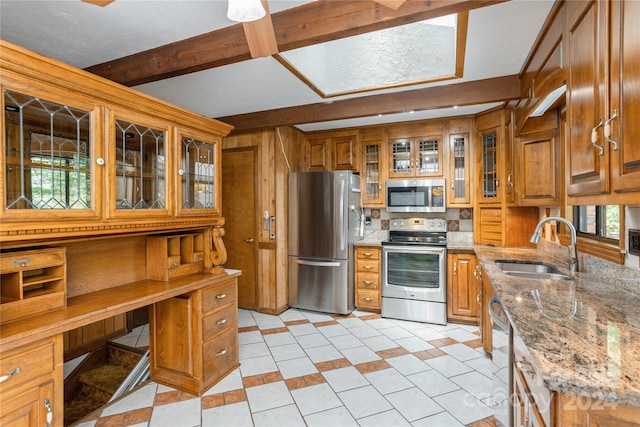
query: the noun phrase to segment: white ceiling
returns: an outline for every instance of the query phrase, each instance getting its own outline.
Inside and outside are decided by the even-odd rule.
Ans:
[[[0,0],[0,38],[77,67],[83,68],[235,24],[226,18],[226,0],[118,0],[104,8],[73,0]],[[133,88],[209,117],[220,117],[301,105],[328,102],[304,84],[275,59],[271,57],[255,59],[141,85]],[[470,11],[464,73],[463,77],[452,82],[470,81],[519,73],[540,29],[553,4],[554,0],[514,0]],[[420,111],[319,123],[307,123],[296,126],[304,131],[318,130],[476,113],[496,106],[492,104],[434,111]],[[331,98],[337,100],[453,83],[444,82]],[[271,13],[303,4],[308,1],[268,0]]]

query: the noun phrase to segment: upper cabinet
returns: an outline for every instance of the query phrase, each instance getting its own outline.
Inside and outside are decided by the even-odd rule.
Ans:
[[[359,149],[358,138],[358,131],[334,131],[332,132],[324,132],[312,134],[306,138],[304,156],[305,160],[306,170],[310,171],[319,170],[358,170],[358,153]]]
[[[166,165],[171,156],[167,156],[167,150],[170,130],[166,123],[132,113],[117,113],[110,110],[108,125],[110,136],[109,142],[108,171],[110,189],[107,203],[110,217],[131,217],[168,216],[172,211],[172,203],[167,194],[167,170]]]
[[[633,1],[590,1],[586,2],[566,2],[565,57],[568,69],[567,116],[567,170],[568,201],[572,204],[584,202],[610,204],[637,203],[640,186],[640,130],[636,125],[640,118],[640,107],[637,100],[640,95],[640,87],[637,83],[640,66],[640,26],[637,21],[640,14],[640,3]]]
[[[473,202],[472,193],[472,166],[474,165],[473,156],[473,148],[470,137],[473,133],[473,118],[457,118],[448,120],[449,142],[448,148],[449,159],[447,173],[449,192],[447,199],[447,207],[471,207]]]
[[[362,205],[365,207],[385,207],[385,190],[386,170],[383,166],[385,157],[383,151],[384,146],[383,142],[384,132],[382,128],[362,129],[360,136],[362,149],[361,154],[361,183]]]
[[[433,135],[431,136],[391,139],[388,144],[389,162],[388,178],[398,178],[432,176],[443,176],[443,160],[442,135]]]
[[[197,134],[192,131],[178,130],[177,140],[178,144],[178,163],[177,167],[178,189],[178,211],[180,215],[221,215],[221,192],[218,187],[221,180],[221,168],[219,167],[221,155],[221,138],[209,135]]]
[[[477,183],[478,187],[477,198],[479,203],[488,203],[501,202],[500,177],[501,131],[501,127],[494,127],[492,128],[480,130],[478,134],[478,144],[477,151],[478,161],[477,165],[478,175],[478,179]]]
[[[0,45],[1,99],[3,109],[0,155],[0,217],[2,224],[0,235],[3,241],[90,236],[207,226],[220,223],[220,140],[231,130],[231,126],[193,113],[2,41]]]

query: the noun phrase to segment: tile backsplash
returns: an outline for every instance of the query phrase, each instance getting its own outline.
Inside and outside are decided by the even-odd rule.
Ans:
[[[432,218],[445,219],[447,222],[448,240],[450,244],[468,246],[473,246],[473,208],[448,208],[445,213],[434,213],[430,214],[418,213],[391,213],[386,211],[386,209],[365,208],[365,216],[371,218],[371,223],[365,227],[365,238],[370,241],[380,237],[380,240],[386,240],[388,236],[389,222],[391,219],[402,218]]]

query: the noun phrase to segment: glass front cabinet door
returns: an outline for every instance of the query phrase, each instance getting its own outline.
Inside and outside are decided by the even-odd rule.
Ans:
[[[382,176],[381,161],[383,157],[381,151],[382,145],[380,141],[367,141],[362,143],[363,150],[364,182],[362,201],[364,207],[380,207],[385,205],[384,177]]]
[[[479,182],[480,186],[478,195],[480,203],[487,202],[501,202],[499,174],[500,156],[500,151],[499,128],[495,128],[479,132],[479,162],[478,166],[479,172]]]
[[[221,194],[219,186],[221,179],[221,172],[217,166],[216,160],[221,158],[221,138],[181,131],[178,132],[179,153],[177,169],[178,179],[178,200],[179,204],[178,211],[179,215],[192,215],[221,214]]]
[[[101,176],[104,162],[96,147],[93,125],[100,109],[93,104],[39,91],[37,87],[33,87],[33,92],[29,93],[3,88],[3,148],[0,153],[2,166],[2,218],[8,220],[71,220],[96,218],[100,216],[100,203],[96,188]]]
[[[111,186],[109,208],[111,217],[139,217],[146,218],[150,216],[162,217],[170,215],[173,206],[168,194],[167,163],[169,159],[167,153],[170,134],[169,127],[161,122],[131,114],[110,112],[109,124],[111,133],[110,142],[110,182]]]
[[[449,206],[471,206],[470,175],[470,154],[469,135],[466,133],[462,134],[454,134],[450,135],[450,150],[449,177],[450,195],[447,201]]]

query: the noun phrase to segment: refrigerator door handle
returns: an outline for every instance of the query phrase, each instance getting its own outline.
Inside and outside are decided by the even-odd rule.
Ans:
[[[315,266],[322,267],[338,267],[340,266],[340,262],[332,262],[312,261],[300,260],[296,260],[297,263],[301,265]]]
[[[342,226],[344,223],[344,215],[345,183],[345,179],[343,176],[341,180],[339,210],[340,214],[340,225]],[[343,252],[345,249],[345,237],[346,231],[340,229],[339,236],[339,240],[340,248]]]

